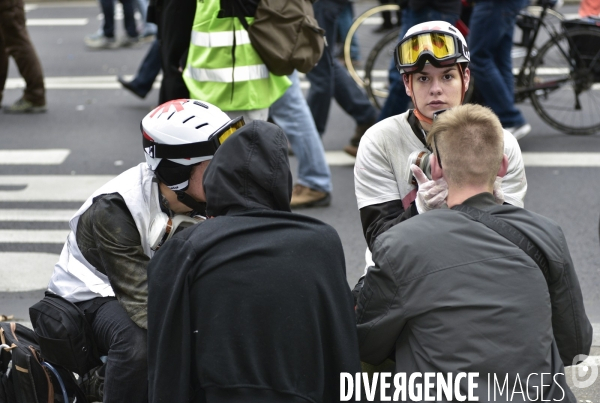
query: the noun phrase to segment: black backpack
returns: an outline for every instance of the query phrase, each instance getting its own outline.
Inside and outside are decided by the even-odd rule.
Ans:
[[[59,403],[74,402],[87,403],[84,393],[80,390],[72,373],[62,368],[44,362],[40,355],[34,332],[28,328],[20,324],[12,322],[0,322],[0,345],[4,345],[0,350],[0,403],[50,403],[55,402]]]
[[[102,363],[94,341],[90,320],[96,309],[111,298],[97,298],[89,311],[84,312],[76,305],[56,294],[46,291],[44,298],[29,309],[30,318],[35,331],[36,338],[39,342],[42,356],[46,361],[63,367],[82,376]]]

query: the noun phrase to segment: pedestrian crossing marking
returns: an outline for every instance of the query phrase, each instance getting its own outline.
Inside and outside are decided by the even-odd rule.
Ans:
[[[40,19],[33,18],[29,18],[26,20],[26,24],[28,27],[35,26],[83,26],[87,25],[89,21],[88,18],[38,18]]]
[[[0,165],[59,165],[63,163],[70,153],[70,149],[23,149],[21,150],[0,150]]]
[[[33,243],[40,244],[38,243],[51,244],[64,244],[70,231],[68,230],[34,230],[12,229],[7,230],[0,230],[0,243]]]
[[[59,209],[0,209],[0,221],[19,222],[68,222],[73,217],[77,210]]]
[[[95,191],[115,176],[108,175],[18,175],[12,176],[4,175],[0,175],[0,201],[16,201],[20,202],[37,201],[48,201],[83,202]],[[17,190],[3,190],[8,187],[13,187]]]
[[[524,163],[526,167],[600,167],[600,153],[572,152],[523,152],[522,154]],[[350,166],[355,164],[355,158],[341,151],[325,151],[327,163],[331,166]]]
[[[575,152],[571,153],[565,152],[522,152],[523,160],[526,167],[600,167],[600,153],[595,153]]]

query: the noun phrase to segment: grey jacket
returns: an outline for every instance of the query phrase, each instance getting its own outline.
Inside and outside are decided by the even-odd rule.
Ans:
[[[358,299],[357,316],[361,360],[376,365],[391,356],[395,356],[396,372],[479,372],[480,401],[487,401],[487,374],[496,374],[502,382],[507,375],[512,388],[518,373],[526,390],[525,379],[532,373],[564,373],[564,365],[570,365],[577,354],[589,354],[592,338],[592,328],[585,312],[581,291],[563,233],[559,226],[547,218],[517,207],[495,204],[491,194],[483,193],[466,200],[465,204],[484,210],[516,227],[528,236],[545,254],[549,262],[549,285],[533,260],[514,244],[464,213],[449,209],[436,210],[412,218],[380,235],[374,242],[373,255],[376,266],[370,268]],[[546,375],[545,399],[576,401],[562,377],[554,383]],[[537,377],[528,387],[532,398],[541,381]],[[504,396],[495,401],[510,400]]]

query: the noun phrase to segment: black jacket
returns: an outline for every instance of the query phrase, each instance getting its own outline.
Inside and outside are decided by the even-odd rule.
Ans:
[[[292,183],[287,156],[287,141],[281,129],[268,123],[255,121],[233,134],[219,149],[203,176],[207,199],[207,215],[214,217],[175,236],[156,253],[149,266],[149,329],[148,333],[150,402],[303,402],[339,402],[339,372],[359,372],[360,367],[352,298],[346,280],[344,258],[340,239],[333,228],[313,218],[291,213],[289,205]]]
[[[491,194],[483,193],[468,199],[463,203],[485,211],[517,228],[538,246],[549,262],[549,285],[541,270],[527,254],[508,240],[464,213],[449,209],[438,209],[412,218],[380,235],[374,242],[373,256],[376,266],[369,269],[358,299],[357,315],[361,360],[377,365],[390,355],[395,356],[397,372],[453,372],[479,372],[479,399],[486,402],[488,374],[497,374],[501,384],[508,373],[511,393],[518,373],[525,389],[525,381],[530,374],[537,373],[529,382],[525,391],[533,397],[540,382],[540,373],[564,373],[563,365],[571,365],[578,354],[589,354],[593,331],[585,312],[581,291],[563,233],[558,225],[546,218],[518,207],[496,204]],[[575,401],[563,377],[559,378],[560,387],[546,376],[544,383],[553,386],[545,389],[545,400]],[[497,402],[510,400],[505,396],[498,396]],[[523,395],[516,395],[517,402]]]

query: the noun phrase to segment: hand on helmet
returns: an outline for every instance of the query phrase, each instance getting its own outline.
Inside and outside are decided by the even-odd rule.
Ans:
[[[416,206],[419,213],[420,214],[430,210],[444,207],[446,204],[446,199],[448,195],[448,186],[446,181],[443,177],[436,180],[430,180],[419,167],[413,164],[410,168],[419,186],[416,199]]]

